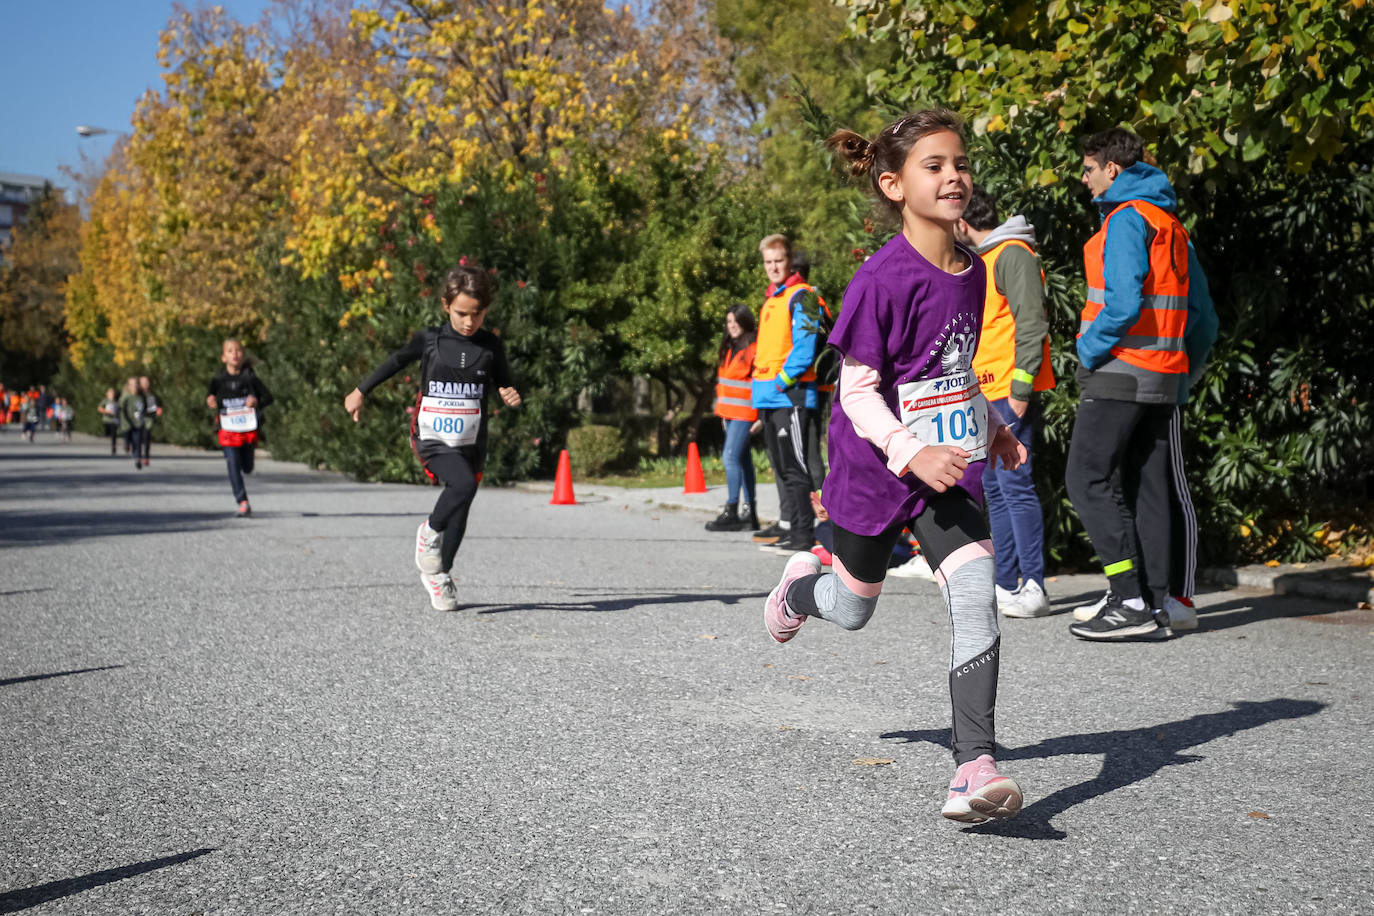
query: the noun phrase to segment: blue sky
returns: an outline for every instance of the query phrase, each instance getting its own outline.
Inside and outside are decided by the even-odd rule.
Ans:
[[[159,33],[173,13],[173,0],[0,0],[0,32],[6,36],[0,51],[0,170],[46,177],[59,184],[69,184],[60,172],[60,165],[80,166],[82,150],[99,162],[109,152],[115,132],[126,132],[138,98],[149,88],[162,88],[156,56]],[[218,4],[240,21],[255,21],[270,0],[219,0]],[[83,139],[74,131],[78,123],[108,128],[112,134]],[[203,5],[190,1],[191,9]]]

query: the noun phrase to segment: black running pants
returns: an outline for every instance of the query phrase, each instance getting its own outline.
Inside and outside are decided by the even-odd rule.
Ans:
[[[449,572],[465,533],[470,507],[477,490],[477,475],[469,458],[457,451],[446,451],[434,454],[424,459],[425,466],[443,485],[443,489],[429,517],[429,525],[433,530],[444,532],[440,550],[442,572]]]

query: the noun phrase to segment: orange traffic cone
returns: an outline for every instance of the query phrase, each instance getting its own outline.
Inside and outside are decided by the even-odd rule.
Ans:
[[[697,443],[694,441],[689,443],[686,465],[683,494],[706,493],[707,489],[704,482],[704,475],[700,460]]]
[[[550,503],[552,505],[575,505],[576,501],[574,495],[571,474],[570,456],[567,449],[563,449],[560,454],[556,474],[553,497]]]

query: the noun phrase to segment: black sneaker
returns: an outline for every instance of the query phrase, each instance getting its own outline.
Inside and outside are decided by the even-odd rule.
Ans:
[[[1121,597],[1112,593],[1096,616],[1087,621],[1071,624],[1069,630],[1071,634],[1080,638],[1096,640],[1158,639],[1160,627],[1151,611],[1147,608],[1135,609],[1125,606]]]
[[[761,549],[767,552],[788,556],[800,552],[809,552],[815,544],[814,536],[802,537],[795,536],[789,531],[784,537],[772,544],[762,546]]]
[[[746,522],[740,517],[736,503],[727,503],[719,516],[715,519],[705,524],[705,530],[713,532],[729,532],[745,530]]]
[[[779,521],[772,524],[756,532],[753,536],[753,540],[760,543],[771,544],[780,540],[788,533],[788,529],[783,528]]]

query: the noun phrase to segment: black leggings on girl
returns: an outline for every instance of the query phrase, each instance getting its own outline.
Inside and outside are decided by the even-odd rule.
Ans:
[[[425,467],[442,482],[444,487],[429,517],[430,528],[443,533],[440,549],[442,572],[449,572],[464,535],[470,507],[477,490],[477,476],[469,459],[459,452],[447,451],[434,454],[424,460]]]
[[[952,630],[949,682],[953,717],[952,744],[956,763],[963,764],[983,754],[994,754],[994,719],[1000,644],[994,589],[995,573],[988,525],[980,507],[966,491],[956,488],[933,497],[910,525],[940,585],[951,618]],[[794,614],[824,618],[854,631],[866,625],[877,603],[893,546],[906,523],[899,522],[875,536],[860,535],[834,525],[834,572],[801,577],[788,587],[785,606]]]

